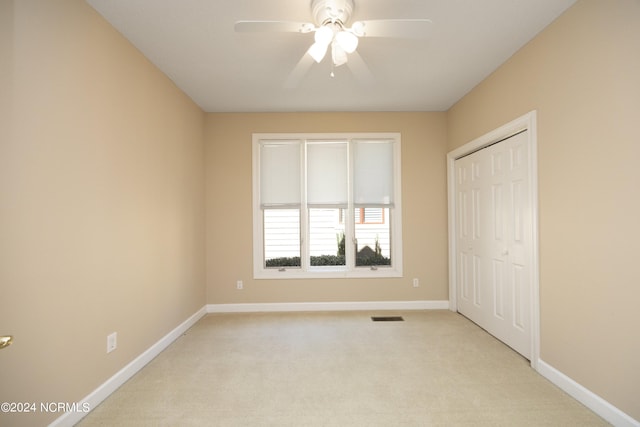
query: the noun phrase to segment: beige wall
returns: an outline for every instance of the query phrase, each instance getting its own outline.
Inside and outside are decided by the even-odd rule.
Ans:
[[[0,14],[2,117],[13,125],[10,134],[3,125],[0,146],[0,334],[14,334],[16,343],[0,352],[0,402],[76,402],[84,397],[205,304],[204,261],[204,113],[82,0],[1,1]],[[1,425],[44,425],[61,414],[38,414],[13,417],[0,413]],[[106,355],[106,335],[118,331],[118,350]],[[3,96],[7,89],[12,92],[12,103]]]
[[[285,302],[448,300],[446,247],[447,240],[445,156],[446,152],[445,113],[270,113],[266,114],[208,114],[206,123],[207,213],[207,300],[208,304]],[[391,279],[297,280],[253,280],[252,251],[252,133],[272,132],[402,132],[403,235],[404,278]],[[235,287],[237,279],[244,280],[244,290],[238,291]],[[421,287],[413,289],[411,281],[414,277],[420,279]]]
[[[635,418],[640,420],[640,312],[637,305],[640,300],[640,274],[637,265],[640,254],[640,169],[636,163],[640,156],[638,125],[640,109],[640,4],[637,0],[585,0],[577,3],[487,79],[448,111],[448,137],[451,150],[533,109],[538,110],[538,130],[540,233],[541,359]]]

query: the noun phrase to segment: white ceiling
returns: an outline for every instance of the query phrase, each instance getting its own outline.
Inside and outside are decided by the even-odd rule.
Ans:
[[[345,65],[335,69],[335,78],[330,78],[331,66],[329,58],[313,66],[294,89],[283,87],[287,78],[313,41],[313,34],[281,33],[234,33],[234,22],[240,20],[277,20],[311,22],[310,0],[86,0],[204,110],[210,112],[365,111],[445,111],[493,71],[571,5],[576,0],[356,0],[352,20],[396,18],[428,18],[433,21],[431,37],[427,40],[361,38],[358,52],[375,78],[372,84],[363,84]]]

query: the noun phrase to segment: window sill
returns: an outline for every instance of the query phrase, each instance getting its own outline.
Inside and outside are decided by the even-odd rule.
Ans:
[[[403,277],[402,272],[396,268],[384,267],[379,267],[374,270],[364,267],[353,270],[348,270],[336,268],[317,268],[304,271],[300,269],[292,268],[281,271],[277,269],[265,269],[254,271],[254,279],[329,279],[352,278],[396,278]]]

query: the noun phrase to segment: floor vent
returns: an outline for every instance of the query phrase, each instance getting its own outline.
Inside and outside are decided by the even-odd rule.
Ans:
[[[383,321],[381,322],[392,321],[404,321],[404,319],[400,316],[373,316],[371,317],[372,321],[378,322]]]

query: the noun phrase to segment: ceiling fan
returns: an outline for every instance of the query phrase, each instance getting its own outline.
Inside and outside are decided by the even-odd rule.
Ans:
[[[319,63],[323,60],[330,48],[332,65],[331,77],[335,76],[332,68],[346,64],[364,83],[371,82],[373,78],[367,66],[356,51],[360,38],[379,37],[410,38],[428,38],[432,21],[428,19],[393,19],[363,20],[349,23],[355,8],[354,0],[311,0],[311,12],[314,22],[268,21],[236,21],[235,26],[235,32],[287,32],[305,34],[314,32],[314,41],[298,63],[285,83],[285,87],[295,87],[314,62]]]

